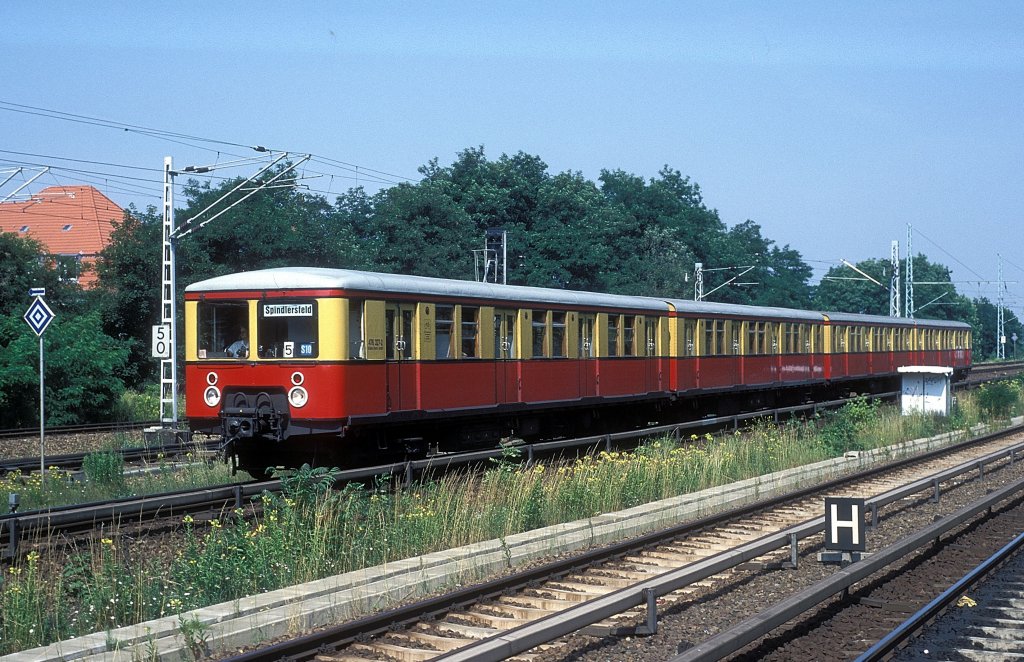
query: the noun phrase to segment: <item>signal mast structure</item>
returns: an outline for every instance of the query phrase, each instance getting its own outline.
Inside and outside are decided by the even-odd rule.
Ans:
[[[485,234],[484,249],[473,249],[474,261],[475,280],[479,282],[489,282],[507,284],[507,231],[503,228],[488,228]]]
[[[244,195],[201,222],[196,222],[233,194],[239,191],[289,156],[288,152],[281,153],[256,173],[247,178],[208,206],[177,227],[174,220],[174,178],[179,173],[173,170],[173,161],[171,156],[164,157],[164,169],[161,268],[161,321],[159,326],[164,328],[168,339],[169,351],[161,356],[160,381],[160,420],[164,428],[178,425],[178,415],[176,307],[176,241],[203,227],[258,192],[269,187],[310,158],[310,154],[303,155],[297,162],[288,164],[272,176],[246,191]],[[181,171],[188,174],[201,174],[232,165],[238,165],[240,160],[207,166],[188,166]],[[260,146],[253,146],[255,152],[272,153],[270,149]],[[250,163],[254,161],[251,157],[240,162]]]

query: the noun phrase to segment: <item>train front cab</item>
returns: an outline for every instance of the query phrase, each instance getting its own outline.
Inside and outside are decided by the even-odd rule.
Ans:
[[[294,295],[267,297],[259,293],[213,292],[187,296],[185,304],[186,411],[192,431],[222,436],[230,456],[236,456],[243,469],[256,467],[265,456],[287,460],[291,452],[306,453],[309,449],[289,446],[288,440],[293,437],[309,438],[339,433],[342,417],[336,391],[343,382],[342,353],[343,300],[330,296]],[[248,337],[247,351],[231,351],[242,335]]]

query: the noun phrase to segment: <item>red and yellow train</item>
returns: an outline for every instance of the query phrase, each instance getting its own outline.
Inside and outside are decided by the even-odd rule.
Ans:
[[[185,292],[187,413],[192,431],[223,436],[229,454],[240,468],[259,475],[269,466],[342,465],[408,455],[489,446],[508,438],[528,439],[600,432],[610,425],[644,425],[851,393],[895,390],[900,366],[929,365],[952,367],[959,378],[971,367],[971,332],[967,324],[627,296],[332,269],[279,268],[226,275],[193,284]]]

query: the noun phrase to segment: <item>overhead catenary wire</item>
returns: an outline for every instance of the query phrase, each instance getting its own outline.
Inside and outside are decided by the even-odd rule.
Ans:
[[[0,100],[0,110],[28,114],[58,120],[79,123],[124,131],[161,139],[220,154],[224,151],[211,147],[183,142],[188,141],[248,149],[254,149],[259,152],[271,152],[280,153],[280,150],[271,149],[258,145],[247,145],[239,142],[212,138],[155,128],[58,110]],[[324,165],[353,172],[359,181],[359,175],[363,175],[361,179],[383,184],[393,184],[403,181],[416,181],[410,178],[316,154],[310,154],[312,159]],[[364,173],[373,173],[374,177],[367,177]],[[240,158],[241,155],[229,154]]]

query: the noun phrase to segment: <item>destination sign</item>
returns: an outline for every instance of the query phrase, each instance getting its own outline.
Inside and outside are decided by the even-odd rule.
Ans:
[[[263,317],[309,317],[313,316],[313,303],[307,303],[303,304],[263,304]]]

